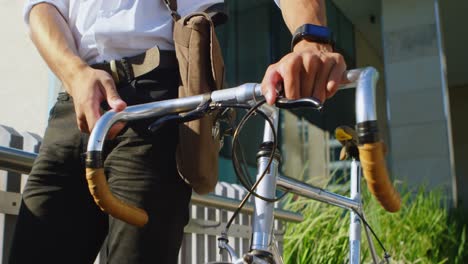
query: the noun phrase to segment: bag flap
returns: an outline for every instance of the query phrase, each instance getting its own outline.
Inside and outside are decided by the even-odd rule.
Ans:
[[[199,17],[204,17],[209,27],[209,32],[205,32],[209,35],[210,40],[210,44],[211,76],[214,82],[215,87],[211,87],[216,90],[223,88],[224,80],[224,62],[220,45],[216,36],[216,33],[213,21],[212,21],[210,16],[206,13],[202,12],[195,12],[183,18],[178,20],[174,25],[174,40],[177,44],[185,47],[189,47],[191,34],[191,30],[196,30],[200,31],[204,29],[198,28],[193,28],[194,24],[192,19]]]

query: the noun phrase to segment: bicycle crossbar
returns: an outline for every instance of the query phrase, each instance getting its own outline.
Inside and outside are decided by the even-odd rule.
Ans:
[[[233,199],[211,194],[205,195],[199,195],[193,192],[192,197],[192,203],[197,205],[210,206],[214,207],[218,209],[225,209],[231,211],[236,210],[239,204],[239,200]],[[301,214],[293,212],[280,209],[274,209],[274,215],[277,220],[283,220],[289,222],[301,222],[305,219]],[[245,213],[252,214],[254,211],[254,206],[250,203],[246,203],[243,207],[240,212]]]
[[[294,179],[283,176],[279,176],[277,182],[278,187],[299,195],[309,198],[327,203],[333,205],[346,209],[352,209],[360,211],[360,203],[347,197],[336,194],[317,187],[312,186]]]

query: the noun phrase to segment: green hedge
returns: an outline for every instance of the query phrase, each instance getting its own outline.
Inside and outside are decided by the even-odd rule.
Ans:
[[[461,215],[455,213],[449,214],[441,191],[426,191],[424,187],[413,192],[406,190],[402,191],[402,209],[397,213],[388,213],[383,210],[373,197],[366,192],[363,194],[365,203],[364,210],[368,221],[381,240],[391,256],[391,263],[468,263],[468,255],[467,226],[462,224]],[[349,212],[340,208],[310,200],[291,196],[286,199],[285,207],[290,210],[301,212],[306,220],[298,224],[289,224],[285,234],[284,258],[286,263],[348,263],[348,252]],[[371,263],[371,260],[364,231],[362,232],[361,255],[362,263]],[[375,241],[378,254],[381,259],[384,253]]]

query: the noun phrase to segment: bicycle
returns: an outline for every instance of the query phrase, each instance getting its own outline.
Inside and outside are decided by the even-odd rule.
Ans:
[[[114,123],[121,121],[131,121],[153,117],[160,117],[162,121],[156,124],[156,127],[167,118],[162,117],[197,110],[196,116],[200,116],[214,109],[226,109],[232,107],[247,108],[248,112],[240,122],[233,139],[233,154],[238,145],[237,134],[250,116],[256,113],[265,118],[263,142],[257,155],[258,174],[255,182],[249,184],[240,165],[238,157],[233,155],[233,164],[241,182],[247,188],[248,193],[226,225],[225,230],[218,239],[218,246],[221,251],[226,251],[232,262],[212,262],[217,263],[283,263],[274,241],[273,231],[273,204],[282,197],[275,197],[277,188],[308,198],[350,210],[351,223],[349,237],[350,249],[349,260],[351,264],[359,263],[362,221],[374,263],[379,263],[374,244],[370,234],[376,235],[367,223],[362,207],[360,179],[363,174],[372,193],[386,210],[391,212],[398,211],[400,207],[400,198],[389,179],[384,157],[384,146],[379,137],[375,104],[375,90],[378,74],[374,68],[369,67],[345,72],[345,83],[339,87],[342,89],[356,86],[356,105],[357,137],[355,144],[350,146],[356,149],[359,155],[350,153],[352,158],[350,181],[351,185],[350,198],[312,186],[287,177],[278,176],[280,156],[277,146],[276,133],[278,125],[278,108],[309,107],[319,111],[323,105],[312,97],[295,100],[289,100],[280,97],[276,103],[276,107],[266,105],[261,92],[260,85],[251,83],[200,95],[131,106],[120,112],[109,111],[100,118],[90,136],[88,145],[86,166],[89,189],[99,207],[104,211],[117,218],[137,226],[142,226],[149,220],[145,211],[124,203],[113,196],[107,185],[101,154],[107,132]],[[250,251],[240,258],[228,243],[227,230],[242,207],[249,200],[250,195],[254,196],[254,208]],[[388,262],[390,257],[378,238],[377,240],[385,252],[384,260]],[[345,132],[342,137],[352,139]],[[203,105],[208,107],[199,108]]]

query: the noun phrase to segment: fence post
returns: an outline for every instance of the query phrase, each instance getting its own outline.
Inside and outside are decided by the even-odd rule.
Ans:
[[[249,251],[250,247],[250,242],[248,238],[240,238],[239,245],[239,256],[242,256]],[[239,221],[239,224],[245,226],[251,226],[250,218],[249,214],[240,213],[238,217]],[[242,186],[235,184],[231,185],[237,190],[237,195],[236,199],[241,200],[244,198],[247,193],[247,191]],[[250,197],[248,201],[252,202],[252,197]]]
[[[232,214],[232,212],[229,212],[225,210],[217,210],[217,216],[216,220],[221,222],[223,226],[226,224],[229,219],[227,218],[230,216],[229,213]],[[226,197],[227,195],[227,191],[225,187],[219,182],[215,188],[215,194],[221,196]],[[217,256],[217,261],[228,261],[229,259],[228,255],[226,251],[222,251],[222,254]],[[233,241],[233,237],[228,237],[229,241]]]
[[[192,243],[193,241],[192,248],[192,263],[205,263],[207,262],[205,258],[205,251],[206,247],[205,240],[206,235],[204,234],[193,233],[192,236]],[[197,219],[205,220],[205,213],[204,206],[194,205],[192,205],[192,214],[193,212],[192,218]]]
[[[16,220],[17,216],[8,214],[0,214],[0,243],[1,255],[2,263],[8,263],[10,249],[14,231],[15,230]],[[22,149],[23,145],[23,138],[17,131],[10,127],[2,125],[0,125],[0,145],[13,148]],[[21,188],[21,174],[13,172],[1,171],[0,174],[0,191],[6,192],[10,192],[19,193]],[[19,207],[19,204],[14,205]]]
[[[206,251],[207,257],[208,262],[215,261],[216,261],[218,253],[217,242],[217,236],[213,235],[207,235],[206,245],[207,249]],[[220,222],[219,215],[219,209],[216,209],[212,207],[206,207],[205,209],[206,219],[208,220]]]

